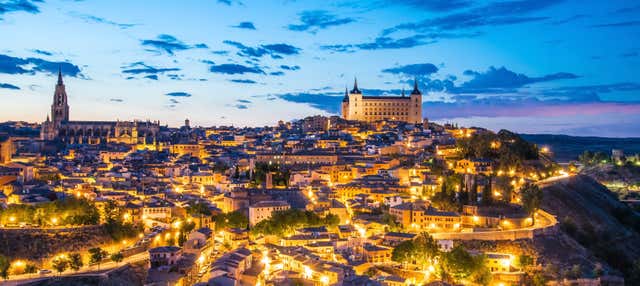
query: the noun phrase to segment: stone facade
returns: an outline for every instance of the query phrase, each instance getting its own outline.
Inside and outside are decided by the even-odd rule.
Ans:
[[[69,109],[67,95],[61,72],[59,72],[51,109],[51,118],[47,117],[46,121],[42,123],[40,135],[42,140],[60,140],[65,143],[70,144],[92,144],[113,143],[136,144],[157,144],[156,138],[160,130],[159,122],[141,121],[69,121]]]
[[[352,120],[370,122],[381,120],[403,121],[415,124],[422,123],[422,95],[417,85],[417,80],[414,84],[414,88],[409,96],[405,96],[404,91],[401,96],[367,96],[362,94],[357,85],[357,80],[354,84],[354,88],[350,91],[345,90],[345,96],[341,105],[342,117],[347,120]]]

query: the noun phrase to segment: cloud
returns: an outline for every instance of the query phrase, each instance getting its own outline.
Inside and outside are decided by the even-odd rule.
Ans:
[[[569,17],[549,22],[549,24],[554,25],[561,25],[573,22],[590,17],[589,15],[581,14],[577,14],[575,15],[569,16]]]
[[[292,55],[299,54],[301,49],[288,44],[281,43],[277,44],[271,44],[261,45],[257,47],[250,47],[243,44],[235,41],[226,40],[222,43],[233,46],[239,49],[237,55],[244,57],[255,58],[259,58],[269,54],[273,58],[282,58],[281,55]]]
[[[528,15],[540,11],[561,2],[557,0],[516,0],[514,1],[504,1],[492,2],[482,6],[440,17],[428,18],[419,22],[405,23],[383,31],[383,35],[387,35],[400,30],[408,30],[421,33],[449,31],[470,29],[488,26],[500,26],[539,21],[549,19],[549,17],[533,16]]]
[[[11,74],[30,74],[32,75],[40,72],[52,74],[56,74],[60,68],[64,75],[79,78],[85,78],[80,72],[80,68],[78,66],[68,62],[55,62],[37,58],[21,58],[0,54],[0,73]]]
[[[639,52],[637,51],[632,51],[628,52],[620,54],[620,57],[627,58],[633,57],[637,57],[639,54]]]
[[[232,79],[229,81],[236,83],[251,84],[253,84],[258,83],[256,81],[248,79]]]
[[[246,22],[241,22],[237,25],[233,26],[230,26],[234,28],[244,29],[253,30],[257,30],[252,22],[244,21]]]
[[[598,94],[620,92],[635,92],[640,91],[640,83],[616,83],[610,84],[552,88],[543,89],[535,94],[523,94],[519,93],[507,94],[458,95],[454,94],[434,100],[424,101],[424,116],[434,119],[482,117],[509,117],[594,115],[610,113],[636,114],[640,115],[640,99],[631,102],[609,101],[602,101]],[[334,114],[339,114],[342,97],[342,92],[328,92],[310,93],[303,92],[299,93],[270,94],[268,98],[279,98],[286,101],[304,104]],[[374,96],[389,94],[398,94],[400,90],[392,90],[364,89],[363,94]]]
[[[551,88],[544,91],[543,96],[547,98],[558,99],[575,102],[596,101],[601,101],[599,94],[619,92],[635,92],[640,91],[640,84],[631,82],[622,82],[622,83],[591,85],[560,87]],[[640,103],[640,99],[636,99],[629,97],[627,102],[635,102]]]
[[[640,21],[634,20],[635,21],[630,21],[616,22],[600,24],[592,25],[589,27],[596,28],[623,28],[627,27],[640,26]]]
[[[232,105],[229,106],[242,110],[244,110],[249,108],[248,105],[244,104],[236,104]]]
[[[120,23],[116,22],[100,17],[92,15],[79,13],[77,12],[70,12],[69,15],[80,19],[88,23],[93,23],[104,24],[114,26],[121,29],[127,29],[133,27],[138,25],[136,24]]]
[[[356,19],[348,17],[341,18],[328,12],[324,10],[310,10],[308,11],[304,11],[298,14],[299,18],[300,24],[292,24],[287,26],[288,29],[292,31],[307,31],[312,33],[316,33],[319,30],[328,28],[334,26],[338,26],[343,25],[354,22]]]
[[[280,68],[284,70],[289,70],[293,71],[301,69],[300,68],[300,67],[296,65],[295,66],[281,65]]]
[[[564,79],[574,79],[580,77],[574,74],[563,72],[551,74],[540,77],[530,77],[523,74],[519,74],[509,70],[504,67],[496,68],[492,66],[486,72],[479,72],[468,70],[464,72],[465,75],[473,77],[472,79],[462,84],[461,88],[458,92],[494,92],[500,89],[510,89],[522,87],[526,85],[534,83]]]
[[[264,71],[258,67],[251,67],[238,64],[222,64],[220,65],[213,65],[210,67],[210,71],[214,73],[231,74],[231,75],[236,74],[254,73],[257,74],[264,74]]]
[[[148,40],[141,40],[141,45],[151,47],[151,51],[160,53],[165,52],[170,55],[174,55],[175,52],[180,51],[186,50],[194,48],[207,48],[207,45],[202,43],[198,44],[192,45],[187,44],[179,40],[173,36],[166,34],[159,34],[156,39]]]
[[[40,3],[44,2],[40,0],[35,0],[31,1],[27,0],[11,0],[0,2],[0,20],[2,15],[15,12],[24,12],[28,13],[35,14],[39,13],[40,11],[38,7],[35,3]]]
[[[31,51],[37,54],[49,56],[52,56],[53,54],[54,53],[47,51],[38,49],[35,49],[31,50]]]
[[[212,54],[221,55],[225,55],[229,54],[229,51],[223,50],[220,50],[216,51],[211,51]]]
[[[217,4],[218,3],[230,6],[234,4],[240,5],[244,5],[243,4],[241,1],[229,0],[217,0]]]
[[[125,101],[124,100],[119,98],[111,98],[110,101],[112,102],[116,102],[120,103]]]
[[[532,116],[537,117],[560,116],[589,115],[593,115],[611,113],[640,113],[640,104],[636,104],[613,102],[586,102],[580,103],[566,102],[557,100],[543,101],[533,98],[524,98],[522,99],[476,99],[467,101],[447,102],[429,102],[425,103],[425,115],[432,119],[439,119],[461,117],[519,117]]]
[[[190,97],[193,96],[189,93],[185,92],[170,92],[165,94],[166,96],[175,97]]]
[[[164,74],[168,72],[180,71],[180,68],[160,68],[145,64],[144,62],[136,62],[124,67],[122,73],[130,75],[145,75],[143,78],[154,80],[158,80],[159,79],[158,75]],[[166,76],[173,79],[171,74],[167,74]],[[127,77],[127,79],[136,79],[132,76]]]
[[[385,1],[389,4],[394,4],[403,5],[427,11],[436,12],[443,12],[465,8],[470,7],[473,3],[473,1],[465,0],[391,0],[389,1]]]
[[[5,89],[20,90],[20,87],[10,84],[4,83],[0,83],[0,88]]]
[[[284,55],[293,55],[298,54],[302,50],[301,49],[288,44],[284,44],[280,43],[281,44],[272,44],[262,45],[262,47],[269,51],[273,53]]]
[[[306,104],[310,106],[333,114],[337,114],[341,111],[339,109],[342,99],[342,93],[337,92],[335,93],[296,93],[274,94],[273,96],[290,102]]]
[[[319,48],[329,50],[337,52],[353,52],[356,50],[370,50],[393,49],[399,49],[410,48],[424,45],[434,43],[436,42],[433,40],[426,41],[427,36],[421,35],[417,35],[409,37],[396,39],[388,37],[378,37],[372,42],[368,42],[357,44],[346,44],[328,45],[324,45]]]
[[[283,76],[284,74],[284,72],[280,71],[276,71],[274,72],[270,72],[269,75],[276,76]]]
[[[398,74],[410,76],[426,76],[438,72],[438,68],[434,64],[428,63],[423,63],[421,64],[412,64],[391,68],[383,69],[382,72],[394,74]]]
[[[618,14],[622,14],[631,13],[640,12],[640,5],[636,5],[638,6],[633,6],[621,8],[614,11],[614,13]]]
[[[252,103],[252,101],[244,99],[240,99],[236,101],[242,103],[248,103],[246,104],[251,103]]]

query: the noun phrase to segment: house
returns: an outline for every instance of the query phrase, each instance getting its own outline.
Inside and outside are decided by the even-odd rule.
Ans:
[[[250,206],[249,209],[249,222],[251,227],[262,221],[270,218],[274,212],[280,211],[284,211],[290,209],[290,205],[284,201],[262,201],[257,203]]]
[[[392,249],[371,244],[365,244],[363,247],[363,252],[365,261],[369,263],[385,263],[391,261]]]
[[[405,241],[413,240],[415,238],[416,234],[411,233],[393,232],[387,232],[384,236],[382,241],[383,245],[387,246],[394,247]]]
[[[175,246],[162,246],[150,249],[149,250],[149,259],[151,268],[156,268],[162,266],[172,266],[176,264],[182,255],[182,248]]]

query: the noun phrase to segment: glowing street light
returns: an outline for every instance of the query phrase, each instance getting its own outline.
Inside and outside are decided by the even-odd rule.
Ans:
[[[16,218],[13,216],[12,215],[9,219],[9,221],[13,223],[14,221],[15,223]]]
[[[303,274],[304,278],[309,279],[312,277],[313,273],[313,272],[309,266],[306,265],[302,268],[304,269],[304,273]]]
[[[52,224],[57,225],[59,220],[58,219],[57,217],[53,217],[51,220]]]
[[[27,264],[23,261],[21,260],[17,260],[13,262],[13,267],[16,268],[21,268],[25,266]]]

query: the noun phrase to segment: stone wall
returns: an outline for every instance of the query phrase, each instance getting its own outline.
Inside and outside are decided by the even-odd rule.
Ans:
[[[14,229],[0,229],[0,254],[7,256],[13,259],[26,259],[36,261],[40,259],[61,253],[81,251],[93,247],[112,242],[111,238],[103,226],[84,226],[80,227],[45,229],[36,228]]]
[[[432,237],[436,239],[465,240],[507,240],[530,239],[538,235],[547,235],[554,234],[558,231],[557,219],[552,215],[542,210],[538,210],[539,219],[543,219],[549,223],[546,226],[537,228],[527,228],[510,230],[475,232],[462,232],[440,233],[431,233]]]

